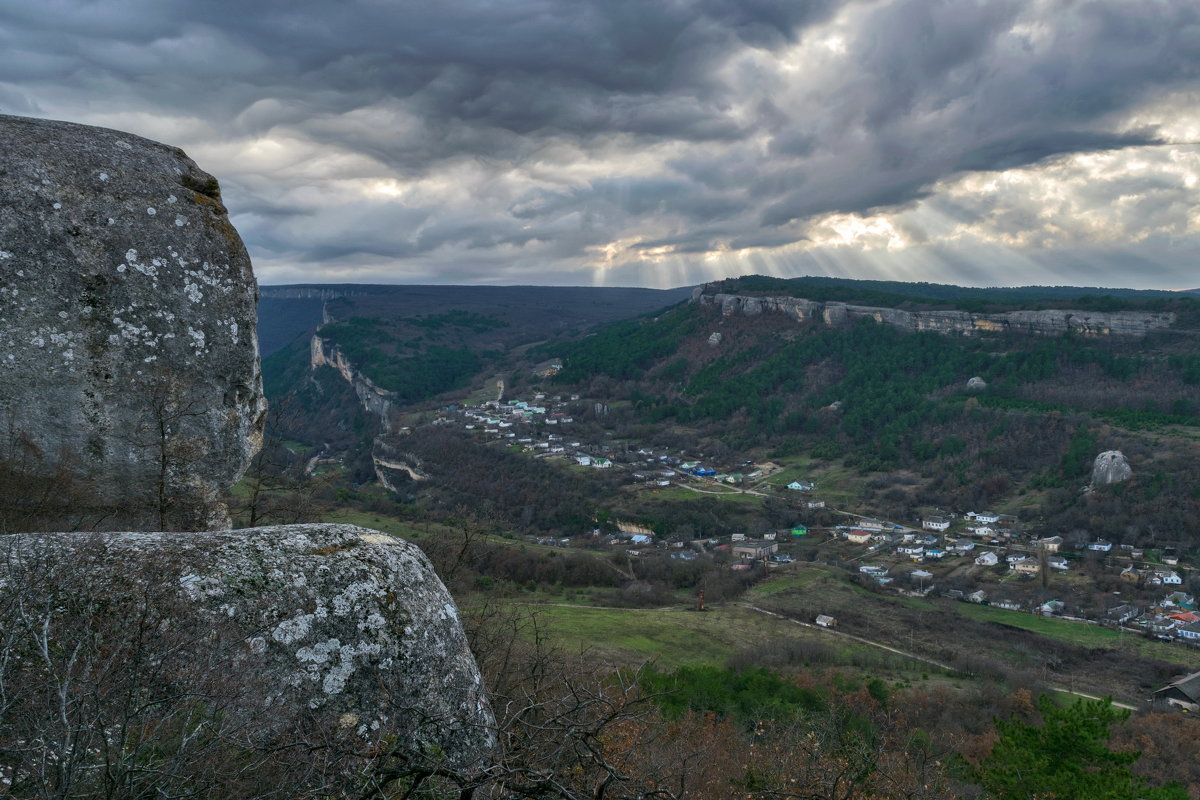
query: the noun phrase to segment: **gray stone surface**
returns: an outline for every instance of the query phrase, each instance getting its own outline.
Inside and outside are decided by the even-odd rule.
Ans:
[[[182,692],[205,670],[228,678],[235,713],[243,716],[242,735],[266,745],[303,729],[308,736],[349,730],[363,754],[388,750],[469,770],[494,744],[493,717],[453,601],[420,549],[390,536],[350,525],[313,524],[201,533],[20,534],[0,538],[0,609],[19,595],[27,609],[54,608],[60,601],[46,602],[50,594],[84,580],[95,600],[119,609],[126,598],[157,590],[153,607],[173,609],[163,631],[217,631],[221,634],[169,642],[183,648],[184,664],[195,663],[197,675],[172,675],[172,686]],[[104,647],[121,652],[120,635],[136,636],[138,619],[115,619]],[[150,697],[165,690],[151,678],[144,689]],[[72,635],[52,620],[47,627],[57,636]],[[53,579],[37,574],[47,564]]]
[[[1132,469],[1123,453],[1117,450],[1101,452],[1094,460],[1091,482],[1093,486],[1102,486],[1122,482],[1129,479],[1134,475]]]
[[[113,130],[0,115],[0,387],[0,411],[12,436],[0,443],[0,459],[20,460],[35,482],[49,475],[67,476],[73,492],[61,494],[75,525],[113,529],[208,529],[228,526],[219,494],[239,478],[260,443],[264,408],[255,331],[257,288],[246,252],[221,202],[218,183],[178,149]]]
[[[969,379],[967,383],[967,389],[971,391],[981,391],[987,388],[987,384],[985,380],[978,376],[976,376]]]

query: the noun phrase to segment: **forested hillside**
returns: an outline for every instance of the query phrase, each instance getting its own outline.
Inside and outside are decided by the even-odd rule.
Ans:
[[[1200,481],[1189,467],[1200,430],[1200,358],[1195,337],[1172,331],[1141,338],[1007,335],[963,336],[929,332],[905,333],[866,318],[842,327],[797,323],[777,315],[726,318],[711,308],[689,305],[655,317],[617,324],[585,339],[545,347],[564,361],[559,383],[625,406],[629,419],[657,428],[664,437],[685,429],[712,449],[764,450],[772,457],[803,456],[842,463],[860,472],[907,475],[882,499],[883,510],[901,517],[920,505],[1018,505],[1063,525],[1123,534],[1131,525],[1145,536],[1174,535],[1199,536]],[[1088,482],[1095,454],[1117,448],[1140,462],[1138,481],[1080,501],[1079,489]]]

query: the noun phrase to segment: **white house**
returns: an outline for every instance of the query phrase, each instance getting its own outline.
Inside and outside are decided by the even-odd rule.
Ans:
[[[968,513],[967,517],[974,519],[975,522],[985,524],[992,524],[998,522],[1001,515],[991,512],[984,512],[980,513]]]
[[[1000,560],[994,551],[987,551],[975,558],[975,563],[982,566],[995,566]]]
[[[1111,551],[1113,546],[1112,543],[1106,540],[1099,539],[1088,544],[1088,549],[1094,551],[1103,552],[1107,552]]]
[[[948,529],[950,525],[949,520],[939,516],[935,516],[922,519],[922,528],[937,531],[944,531]]]
[[[1165,585],[1182,585],[1182,578],[1173,570],[1167,571],[1155,571],[1150,578],[1150,583],[1156,585],[1160,584]]]

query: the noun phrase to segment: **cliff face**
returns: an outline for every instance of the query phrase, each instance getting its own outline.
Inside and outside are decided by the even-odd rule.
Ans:
[[[353,388],[365,410],[380,417],[385,430],[390,430],[389,412],[391,408],[391,393],[377,386],[350,363],[344,356],[339,348],[318,336],[313,336],[310,345],[310,368],[315,369],[326,366],[336,369]]]
[[[1059,335],[1070,331],[1086,335],[1142,336],[1151,331],[1169,327],[1175,320],[1174,313],[1126,312],[1097,312],[1064,310],[1018,311],[996,314],[978,314],[962,311],[914,311],[853,305],[837,302],[821,302],[789,297],[762,297],[722,294],[704,294],[701,287],[693,292],[692,302],[717,308],[726,316],[754,316],[766,313],[783,314],[798,322],[813,321],[836,326],[865,316],[904,330],[973,334],[980,332],[1013,332],[1046,335]]]
[[[38,513],[82,527],[204,529],[229,525],[220,494],[238,479],[260,444],[264,410],[255,327],[257,290],[249,258],[221,202],[218,183],[178,149],[124,133],[68,123],[0,116],[0,411],[11,434],[0,446],[0,461],[17,471],[18,480],[44,488]],[[30,498],[0,491],[0,517],[28,519]]]

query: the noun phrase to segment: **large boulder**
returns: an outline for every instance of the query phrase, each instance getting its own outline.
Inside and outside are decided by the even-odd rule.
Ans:
[[[5,435],[0,438],[0,530],[24,530],[58,524],[75,528],[196,530],[229,527],[219,495],[240,477],[260,443],[264,409],[255,330],[257,289],[246,250],[229,220],[215,179],[198,168],[181,150],[121,132],[61,122],[0,116],[0,369],[0,407]]]
[[[494,745],[493,718],[454,603],[421,551],[399,539],[350,525],[315,524],[200,533],[19,534],[0,539],[0,686],[21,687],[0,706],[0,726],[9,741],[36,742],[40,753],[77,759],[77,785],[60,788],[64,796],[94,796],[89,781],[117,780],[128,761],[128,780],[166,780],[140,793],[128,787],[124,796],[214,796],[197,790],[213,771],[258,769],[282,796],[301,796],[317,787],[321,796],[340,796],[364,777],[399,770],[438,769],[470,775]],[[242,783],[228,787],[224,796],[256,796]]]
[[[1131,478],[1133,474],[1132,469],[1123,453],[1117,450],[1101,452],[1094,460],[1091,483],[1094,486],[1102,486],[1122,482]]]

